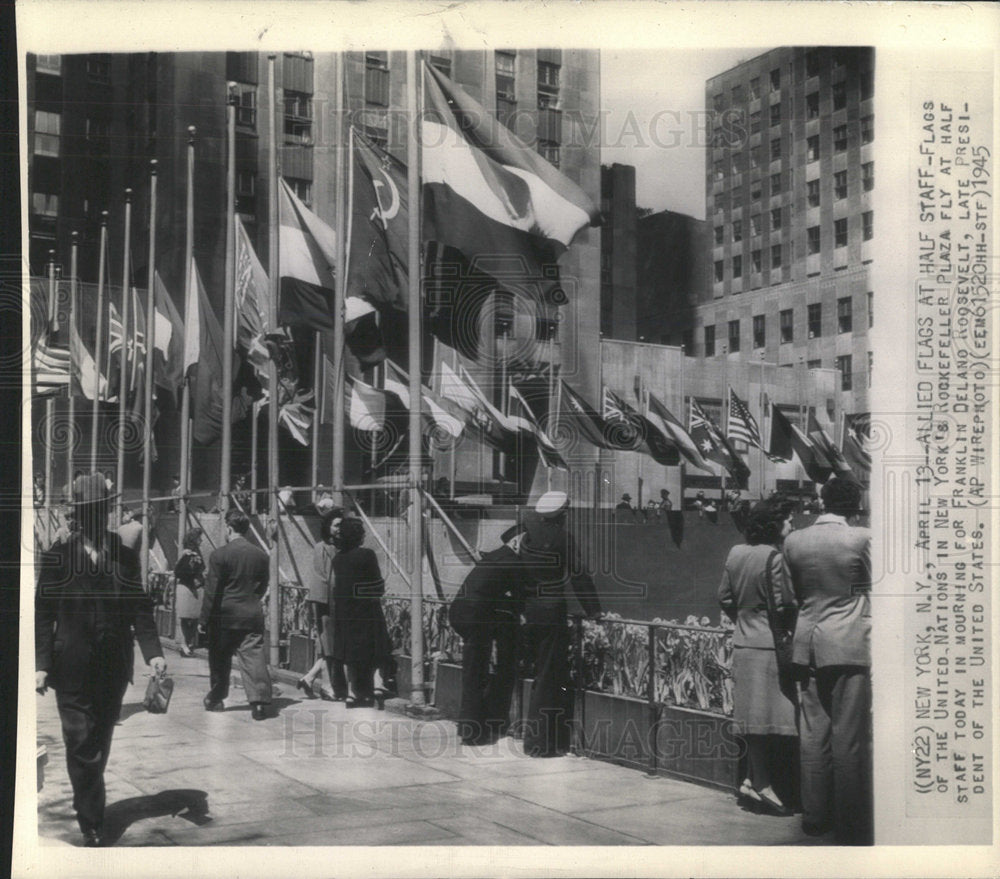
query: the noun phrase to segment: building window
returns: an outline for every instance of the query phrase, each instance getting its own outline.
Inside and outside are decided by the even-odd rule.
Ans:
[[[714,278],[716,283],[722,282],[724,278],[724,263],[722,260],[714,261]]]
[[[849,296],[838,299],[837,307],[838,323],[838,333],[844,333],[851,332],[853,328],[852,307],[852,300]]]
[[[91,81],[103,83],[109,83],[111,71],[111,58],[110,54],[93,54],[87,56],[86,67],[87,76]]]
[[[312,181],[301,179],[285,177],[284,180],[302,202],[307,205],[312,205]]]
[[[762,267],[761,249],[751,251],[751,272],[758,275],[762,270],[761,265]]]
[[[760,167],[760,161],[761,151],[759,146],[755,146],[750,148],[750,168],[755,169]]]
[[[560,85],[560,65],[548,62],[540,62],[538,64],[538,85],[539,91],[558,92]]]
[[[41,155],[58,157],[60,153],[61,114],[36,109],[35,116],[35,126],[34,149],[35,155]]]
[[[388,108],[390,100],[390,72],[388,66],[388,52],[367,52],[365,56],[365,104]]]
[[[779,160],[781,156],[781,142],[780,138],[773,138],[770,143],[770,157],[771,161]]]
[[[88,117],[85,121],[85,139],[90,142],[103,143],[110,135],[110,121]]]
[[[819,226],[814,226],[807,229],[807,252],[811,255],[820,253],[821,242]]]
[[[862,163],[862,178],[864,192],[872,191],[874,187],[874,162]]]
[[[40,73],[45,73],[55,75],[61,75],[61,54],[41,54],[36,56],[36,71]]]
[[[743,87],[741,83],[736,85],[731,88],[731,104],[734,105],[741,103],[743,100]]]
[[[848,185],[847,170],[834,173],[834,186],[835,198],[838,200],[846,199],[848,192]]]
[[[781,185],[781,175],[780,171],[770,175],[770,194],[773,196],[780,194],[782,188]]]
[[[714,240],[716,245],[722,245],[724,242],[724,226],[714,226]]]
[[[759,200],[762,194],[761,183],[758,181],[751,183],[750,194],[751,203]]]
[[[868,327],[872,329],[874,321],[874,306],[873,291],[868,291],[867,296]]]
[[[732,224],[732,230],[733,242],[738,242],[742,241],[742,220],[734,220]]]
[[[59,198],[57,194],[34,192],[32,195],[32,207],[33,211],[36,215],[55,218],[58,214]]]
[[[759,77],[755,77],[750,80],[749,87],[749,95],[751,101],[760,98],[760,81]]]
[[[235,95],[236,105],[236,124],[241,127],[255,130],[256,124],[257,100],[257,87],[251,84],[237,83]]]
[[[841,218],[834,221],[835,245],[836,248],[846,247],[848,243],[848,222],[847,218]]]
[[[822,368],[822,359],[809,359],[806,365],[809,370]]]
[[[757,236],[761,234],[761,217],[759,213],[757,214],[753,214],[750,218],[750,230],[752,236]]]
[[[805,61],[806,71],[806,77],[818,76],[820,68],[820,58],[818,49],[807,50]]]
[[[539,140],[538,145],[538,151],[542,158],[558,169],[560,165],[560,144],[552,141]]]
[[[769,78],[771,91],[776,91],[780,90],[781,84],[781,75],[780,68],[771,69]]]
[[[790,343],[794,341],[793,320],[793,309],[781,310],[779,316],[779,330],[781,343]]]
[[[819,135],[815,135],[807,138],[807,161],[811,162],[819,160],[820,144],[820,140]]]
[[[873,75],[873,71],[869,70],[865,70],[860,73],[860,100],[866,100],[872,98],[874,89]]]
[[[782,249],[780,244],[776,244],[771,246],[771,270],[780,268],[782,264]]]
[[[781,105],[780,102],[770,106],[769,111],[769,116],[770,126],[776,126],[780,124],[781,120]]]
[[[716,181],[721,181],[724,177],[724,164],[723,160],[719,159],[713,162],[713,176]]]
[[[834,151],[838,153],[846,151],[848,144],[848,129],[847,125],[840,125],[833,128]]]
[[[734,279],[742,277],[742,255],[734,255],[732,258],[732,270]]]
[[[867,144],[872,142],[874,138],[874,119],[872,115],[860,118],[861,138],[862,144]]]
[[[867,385],[870,389],[872,385],[873,371],[873,352],[869,351],[867,353]]]
[[[729,353],[736,353],[740,351],[740,323],[739,319],[735,319],[728,322],[728,349]]]
[[[714,211],[721,211],[725,208],[726,200],[726,193],[716,193],[713,198]]]
[[[807,202],[809,207],[818,207],[820,204],[820,183],[819,179],[807,181]]]
[[[807,328],[808,338],[818,338],[822,336],[822,303],[814,303],[807,306]]]
[[[846,83],[842,81],[833,84],[832,88],[833,108],[834,112],[846,108]]]
[[[782,216],[781,207],[773,208],[770,212],[770,216],[771,230],[774,231],[782,228]]]
[[[867,241],[873,238],[873,211],[862,212],[863,240]]]
[[[704,353],[707,358],[715,355],[715,325],[704,326]]]
[[[713,108],[716,113],[721,113],[725,107],[724,100],[724,96],[721,92],[713,96]]]
[[[731,174],[739,174],[742,169],[742,152],[734,152],[730,158]]]
[[[841,391],[852,391],[852,359],[851,355],[844,355],[836,357],[836,368],[841,374]]]
[[[236,170],[236,212],[242,215],[253,216],[256,212],[256,205],[255,201],[257,176],[255,172],[248,170]],[[290,185],[292,180],[288,180]]]
[[[766,341],[766,321],[764,315],[755,315],[753,319],[752,329],[753,333],[753,348],[761,348],[765,347]]]
[[[509,125],[516,111],[515,76],[516,54],[508,51],[495,51],[495,58],[496,115],[501,124]]]
[[[312,96],[307,94],[285,90],[284,95],[285,108],[284,123],[285,142],[290,143],[307,145],[312,143]]]
[[[759,111],[750,112],[749,121],[750,133],[752,134],[759,133],[761,129],[761,114]]]
[[[807,119],[811,120],[819,118],[819,92],[814,92],[806,95],[806,103]]]
[[[742,195],[742,187],[737,187],[732,190],[731,197],[731,207],[734,209],[742,207],[743,202]]]

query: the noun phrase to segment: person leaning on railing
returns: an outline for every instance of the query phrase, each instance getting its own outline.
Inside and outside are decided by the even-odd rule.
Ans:
[[[733,718],[748,743],[748,772],[739,789],[738,799],[747,809],[783,816],[791,814],[772,786],[773,769],[768,760],[768,739],[772,736],[797,736],[795,684],[779,672],[773,633],[769,620],[767,590],[774,596],[774,607],[786,632],[794,631],[795,602],[788,570],[778,546],[791,529],[791,512],[780,500],[759,502],[750,512],[745,527],[745,543],[734,546],[728,555],[718,593],[720,606],[735,624],[732,669],[734,688]]]

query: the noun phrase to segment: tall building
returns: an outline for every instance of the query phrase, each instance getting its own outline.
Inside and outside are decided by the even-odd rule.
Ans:
[[[874,188],[873,49],[861,47],[783,47],[764,53],[706,81],[706,105],[713,123],[706,172],[706,214],[711,230],[712,277],[700,304],[682,319],[697,358],[777,363],[781,366],[838,370],[839,380],[834,409],[847,413],[867,410],[872,358],[869,336],[873,295],[869,271],[875,244],[872,192]]]
[[[131,283],[145,288],[147,275],[149,160],[158,160],[157,269],[182,310],[188,126],[195,126],[194,253],[212,305],[221,317],[224,290],[226,111],[228,83],[236,90],[236,206],[266,269],[268,253],[268,55],[254,52],[28,55],[26,72],[28,111],[29,258],[32,274],[43,275],[50,250],[68,275],[71,232],[80,233],[80,280],[97,281],[101,211],[109,211],[109,281],[121,284],[125,187],[132,187]],[[599,149],[581,135],[595,126],[600,106],[599,53],[591,50],[438,50],[424,56],[596,200],[600,187]],[[335,116],[336,60],[333,53],[278,53],[275,63],[279,105],[279,163],[283,178],[320,217],[332,225],[336,211],[334,176],[337,137]],[[517,346],[517,333],[534,334],[548,343],[541,347],[571,381],[596,397],[600,368],[580,351],[593,350],[599,336],[599,231],[585,228],[559,264],[568,304],[526,327],[519,323],[509,344]],[[406,161],[405,53],[368,51],[345,53],[344,68],[347,121],[402,160]],[[287,479],[303,485],[302,450],[283,435],[282,464],[292,467]],[[204,484],[218,478],[214,454],[195,456],[195,466],[205,465]],[[161,444],[162,468],[176,466],[168,441]]]
[[[636,170],[634,166],[616,163],[601,167],[601,208],[603,220],[601,243],[601,334],[604,338],[636,341],[638,337],[637,322],[637,235]]]

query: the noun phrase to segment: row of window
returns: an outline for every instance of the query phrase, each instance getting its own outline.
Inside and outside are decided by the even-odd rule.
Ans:
[[[723,117],[716,117],[712,146],[718,149],[735,147],[743,143],[743,130],[730,119],[725,121]],[[847,151],[849,138],[849,126],[845,123],[833,127],[832,131],[834,152],[839,153]],[[870,114],[859,118],[860,140],[862,145],[871,143],[874,139],[874,116]],[[807,138],[807,160],[811,162],[819,160],[820,150],[820,136],[816,134]],[[747,126],[751,135],[761,132],[761,113],[756,111],[749,114]],[[781,104],[771,105],[769,112],[771,128],[781,123]],[[770,157],[772,161],[780,157],[781,153],[780,138],[773,138],[770,143]],[[734,173],[739,173],[734,160],[733,169]],[[725,167],[716,164],[717,173]]]
[[[539,112],[537,150],[544,159],[558,168],[560,162],[561,130],[560,97],[561,65],[549,61],[538,60],[537,65],[536,94],[536,105]],[[496,117],[504,125],[511,126],[516,118],[517,109],[516,88],[516,52],[511,50],[499,50],[494,52],[495,63]]]

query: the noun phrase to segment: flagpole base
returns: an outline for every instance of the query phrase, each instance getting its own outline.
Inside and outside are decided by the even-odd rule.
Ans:
[[[441,718],[441,712],[437,707],[424,703],[419,704],[412,702],[406,702],[403,708],[403,713],[407,716],[425,720],[433,720]]]

